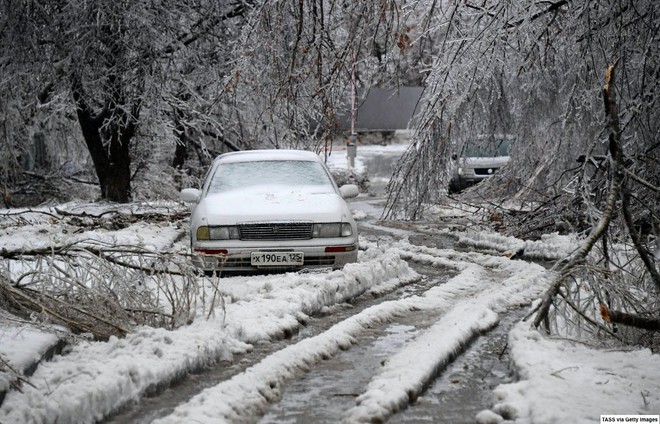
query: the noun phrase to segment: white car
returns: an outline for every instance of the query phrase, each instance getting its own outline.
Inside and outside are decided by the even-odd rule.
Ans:
[[[201,190],[190,188],[181,191],[181,200],[194,204],[190,220],[191,245],[194,265],[209,273],[244,272],[278,270],[296,270],[304,268],[340,268],[348,263],[357,261],[358,249],[357,225],[344,199],[357,196],[358,188],[354,185],[337,187],[327,167],[318,155],[312,152],[296,150],[255,150],[222,154],[215,159],[208,172]]]
[[[452,159],[454,160],[453,167],[454,171],[449,185],[449,189],[451,193],[459,192],[464,189],[477,183],[491,176],[510,161],[509,151],[510,147],[514,140],[512,136],[508,135],[495,135],[491,136],[481,136],[474,140],[470,140],[464,145],[461,156],[455,155]]]

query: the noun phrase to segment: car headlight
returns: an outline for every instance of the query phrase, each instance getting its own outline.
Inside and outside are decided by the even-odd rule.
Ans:
[[[196,235],[197,240],[218,240],[239,239],[240,237],[238,227],[234,226],[201,226],[197,228]]]
[[[325,223],[321,224],[314,224],[312,234],[312,238],[323,238],[346,237],[353,235],[352,227],[350,223]]]
[[[201,226],[197,228],[196,235],[196,239],[199,240],[209,240],[210,238],[209,231],[209,227],[205,226]]]

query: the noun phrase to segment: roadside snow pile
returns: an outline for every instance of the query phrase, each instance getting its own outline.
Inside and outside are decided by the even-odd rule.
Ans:
[[[560,260],[569,257],[579,246],[578,240],[572,236],[563,236],[556,233],[543,235],[540,240],[522,240],[517,238],[496,233],[467,231],[458,235],[459,243],[469,246],[495,250],[501,252],[510,256],[517,253],[530,259],[551,260]]]
[[[657,414],[660,409],[660,355],[654,354],[649,350],[627,351],[607,351],[564,340],[547,338],[530,327],[529,323],[521,322],[509,333],[509,345],[511,358],[520,381],[499,386],[495,391],[498,402],[491,410],[478,414],[478,422],[489,423],[500,422],[504,419],[519,423],[530,423],[569,422],[579,424],[591,424],[598,421],[601,415],[614,415],[618,414],[641,415]]]
[[[21,391],[10,391],[0,407],[0,423],[27,422],[75,422],[86,423],[98,421],[126,403],[138,399],[151,387],[172,381],[188,372],[251,349],[247,343],[279,337],[301,324],[307,315],[352,298],[382,284],[395,286],[420,277],[397,255],[366,251],[361,253],[361,262],[347,266],[343,270],[326,273],[292,273],[249,278],[241,277],[221,279],[219,286],[214,286],[210,280],[205,280],[210,298],[218,287],[224,301],[225,309],[219,306],[208,320],[201,313],[192,324],[172,331],[143,327],[123,339],[112,338],[107,342],[83,342],[72,347],[66,355],[58,356],[52,361],[41,364]],[[21,357],[10,359],[15,363],[20,363]]]
[[[13,423],[37,422],[42,423],[92,423],[100,420],[130,400],[137,400],[150,387],[160,384],[165,384],[190,371],[223,359],[231,358],[232,354],[248,350],[249,346],[227,336],[217,321],[201,321],[175,331],[150,328],[142,328],[122,339],[112,338],[107,342],[94,342],[77,344],[65,356],[57,356],[51,361],[42,363],[30,380],[31,385],[24,385],[21,392],[13,391],[8,394],[0,409],[0,422]]]
[[[170,247],[188,229],[183,227],[181,222],[166,222],[150,223],[143,217],[159,215],[165,218],[177,214],[183,214],[188,210],[175,202],[162,202],[158,203],[136,203],[123,205],[97,204],[67,204],[56,207],[49,207],[26,209],[0,209],[0,246],[7,251],[22,251],[46,248],[52,248],[79,243],[106,243],[113,246],[138,246],[156,250]]]
[[[10,389],[10,385],[15,382],[17,377],[21,376],[49,352],[49,347],[57,345],[59,335],[36,328],[30,323],[24,323],[0,309],[0,404],[5,393]],[[5,368],[11,366],[11,370]],[[7,364],[1,362],[6,360]],[[61,333],[65,333],[64,328]]]

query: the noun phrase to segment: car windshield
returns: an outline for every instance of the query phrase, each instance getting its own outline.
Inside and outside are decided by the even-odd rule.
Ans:
[[[463,157],[496,157],[509,156],[509,150],[512,140],[504,138],[486,138],[488,139],[471,140],[466,143]]]
[[[320,163],[310,161],[280,160],[278,161],[258,161],[225,163],[218,166],[211,180],[209,187],[209,193],[217,193],[259,186],[287,186],[297,188],[301,186],[313,186],[321,192],[333,192],[334,188],[328,175]]]

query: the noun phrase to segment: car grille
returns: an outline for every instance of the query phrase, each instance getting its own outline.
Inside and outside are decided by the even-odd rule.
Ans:
[[[306,240],[312,238],[312,223],[303,223],[289,222],[287,223],[261,223],[241,224],[238,226],[241,240]]]
[[[490,175],[498,170],[498,168],[475,168],[474,171],[476,175]]]

